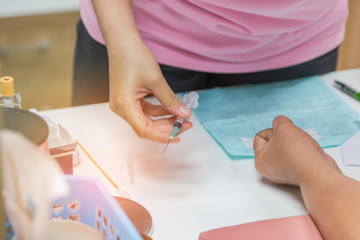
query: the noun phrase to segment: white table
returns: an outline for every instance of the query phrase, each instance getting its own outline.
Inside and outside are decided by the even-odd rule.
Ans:
[[[97,104],[91,105],[46,111],[41,113],[64,125],[74,138],[78,140],[118,184],[129,192],[132,199],[140,203],[152,214],[153,224],[152,238],[156,240],[196,240],[201,232],[210,229],[260,220],[305,214],[307,213],[299,190],[294,187],[275,185],[264,179],[255,171],[253,159],[232,161],[193,116],[192,119],[194,128],[183,134],[179,144],[169,145],[164,157],[159,157],[165,145],[139,139],[125,121],[111,112],[107,104]],[[74,175],[85,176],[96,176],[103,182],[111,194],[118,195],[116,191],[85,155],[81,153],[81,162],[74,170]],[[360,90],[360,69],[345,71],[334,72],[321,77],[330,86],[335,78],[351,84]],[[325,149],[336,161],[345,174],[360,181],[360,167],[346,167],[341,160],[340,148]],[[132,158],[134,162],[135,184],[129,184],[125,161]],[[334,89],[351,107],[360,113],[360,103],[339,91]]]

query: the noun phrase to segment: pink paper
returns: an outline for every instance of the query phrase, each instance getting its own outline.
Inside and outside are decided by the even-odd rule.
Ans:
[[[233,226],[210,230],[200,234],[199,240],[266,240],[272,239],[281,240],[323,240],[323,239],[317,227],[309,215],[298,216],[274,219],[242,224]]]

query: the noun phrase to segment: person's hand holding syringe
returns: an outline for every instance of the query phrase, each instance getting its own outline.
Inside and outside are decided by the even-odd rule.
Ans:
[[[198,107],[199,103],[198,102],[199,97],[198,93],[194,92],[190,92],[189,94],[185,94],[183,98],[183,101],[184,105],[190,109],[194,109]],[[169,140],[162,153],[162,155],[163,155],[168,145],[173,138],[179,133],[182,128],[183,124],[187,121],[187,118],[177,117],[173,125],[172,131],[170,135]]]

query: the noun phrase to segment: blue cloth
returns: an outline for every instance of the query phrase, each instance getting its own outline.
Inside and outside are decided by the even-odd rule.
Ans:
[[[203,125],[206,129],[232,159],[251,158],[255,156],[252,148],[253,138],[257,132],[267,128],[271,128],[273,119],[280,114],[289,117],[299,127],[306,131],[324,148],[338,146],[348,139],[360,129],[360,115],[351,108],[338,97],[329,86],[324,83],[318,76],[314,76],[287,81],[262,84],[219,88],[215,88],[198,92],[200,97],[199,102],[199,107],[193,111],[197,118]]]

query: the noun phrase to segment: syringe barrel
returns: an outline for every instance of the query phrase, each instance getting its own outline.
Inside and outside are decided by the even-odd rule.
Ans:
[[[185,118],[177,117],[173,125],[173,127],[179,127],[177,128],[181,129],[183,124],[184,124],[187,119],[188,118]]]
[[[199,99],[199,95],[195,92],[191,92],[188,94],[184,95],[183,100],[184,105],[188,107],[189,109],[194,108],[195,108],[199,105],[198,104],[197,100]],[[173,125],[173,129],[171,135],[170,134],[170,139],[171,139],[181,130],[183,125],[187,120],[187,118],[177,117]]]

